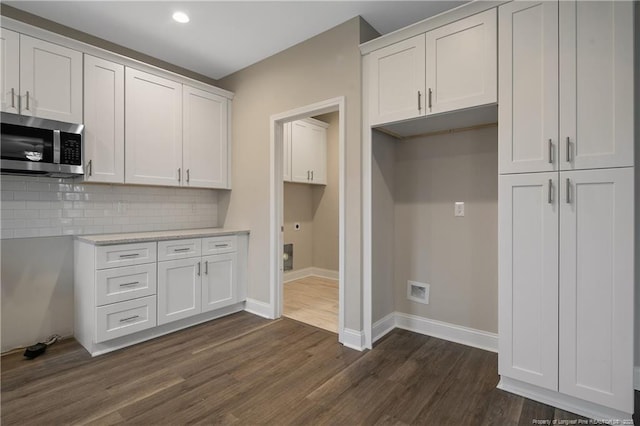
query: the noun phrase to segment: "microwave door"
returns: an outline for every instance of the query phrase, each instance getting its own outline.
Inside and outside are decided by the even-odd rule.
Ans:
[[[39,163],[50,163],[54,160],[53,139],[53,132],[50,130],[29,128],[21,126],[10,125],[3,123],[2,127],[1,142],[1,154],[2,160],[21,161]]]

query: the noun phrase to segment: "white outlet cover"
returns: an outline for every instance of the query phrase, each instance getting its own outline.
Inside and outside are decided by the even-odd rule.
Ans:
[[[459,217],[464,217],[465,213],[465,209],[464,202],[455,202],[454,209],[454,216]]]
[[[408,280],[407,283],[407,298],[412,301],[424,304],[429,304],[430,284],[424,283]]]

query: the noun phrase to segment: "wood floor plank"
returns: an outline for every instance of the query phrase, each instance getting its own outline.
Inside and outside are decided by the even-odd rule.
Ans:
[[[311,276],[285,283],[283,287],[284,298],[283,315],[287,317],[336,333],[338,332],[338,310],[339,306],[338,289],[338,281],[330,279],[314,276]]]
[[[26,363],[19,352],[2,358],[0,409],[1,425],[80,424],[104,425],[121,424],[168,424],[367,425],[402,425],[531,424],[534,419],[574,420],[583,418],[497,389],[497,354],[401,330],[394,330],[378,342],[372,351],[358,352],[340,345],[334,333],[290,319],[270,321],[243,312],[92,359],[76,342],[68,341],[53,346],[41,357]]]

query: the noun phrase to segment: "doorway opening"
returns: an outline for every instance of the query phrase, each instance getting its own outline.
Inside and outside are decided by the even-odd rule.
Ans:
[[[271,155],[270,264],[271,268],[270,283],[273,317],[278,318],[283,315],[338,333],[338,341],[343,342],[345,285],[344,278],[345,250],[344,231],[345,211],[345,154],[344,97],[338,97],[271,116]],[[300,141],[315,140],[320,149],[300,147]],[[322,149],[322,133],[326,133],[326,151]],[[285,266],[292,263],[293,268],[285,273]],[[326,160],[326,171],[321,166]],[[286,243],[294,245],[284,249]],[[292,156],[292,149],[297,152]]]

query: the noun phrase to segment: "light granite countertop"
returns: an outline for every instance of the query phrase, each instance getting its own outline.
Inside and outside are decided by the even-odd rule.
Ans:
[[[100,246],[101,245],[107,245],[132,243],[180,239],[210,237],[215,236],[237,234],[248,234],[250,230],[242,229],[216,228],[203,228],[199,229],[173,230],[162,231],[138,232],[114,234],[84,235],[76,236],[77,240]]]

